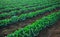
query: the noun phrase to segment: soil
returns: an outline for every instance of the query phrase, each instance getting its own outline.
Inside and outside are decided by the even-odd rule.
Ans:
[[[52,26],[41,31],[37,37],[60,37],[60,20]]]

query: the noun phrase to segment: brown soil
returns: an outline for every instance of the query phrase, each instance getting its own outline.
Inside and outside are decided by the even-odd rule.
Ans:
[[[45,29],[41,31],[37,37],[60,37],[60,20],[51,27]]]

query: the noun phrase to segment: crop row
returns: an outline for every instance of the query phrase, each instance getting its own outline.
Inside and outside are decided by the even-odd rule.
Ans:
[[[58,2],[58,0],[54,0],[53,2],[52,0],[45,0],[43,1],[43,0],[37,0],[37,1],[36,0],[32,0],[32,1],[31,0],[24,0],[22,1],[22,0],[12,0],[12,1],[11,0],[7,1],[7,0],[0,1],[1,2],[1,5],[5,5],[1,7],[6,7],[7,6],[7,7],[13,5],[14,7],[17,6],[17,4],[21,6],[21,5],[26,5],[27,4],[31,6],[31,5],[35,5],[35,4],[46,4],[46,3],[55,3]],[[3,4],[3,3],[5,3]],[[7,6],[7,5],[9,5]]]
[[[53,13],[40,19],[35,21],[34,23],[30,24],[29,25],[24,27],[24,28],[19,29],[12,33],[6,36],[7,37],[34,37],[38,35],[40,33],[38,32],[42,30],[42,29],[47,27],[48,26],[52,25],[57,22],[60,18],[60,11]]]
[[[9,19],[0,20],[0,27],[3,27],[8,25],[9,24],[10,24],[20,21],[26,20],[27,18],[31,18],[36,16],[40,14],[45,14],[43,13],[51,11],[56,8],[54,7],[56,6],[52,6],[52,7],[47,8],[40,10],[39,10],[35,12],[28,13],[24,14],[22,14],[19,16],[14,16]]]
[[[18,14],[20,15],[21,12],[18,11],[16,10],[16,11],[13,11],[8,13],[3,13],[3,14],[0,14],[0,18],[6,18],[6,17],[16,16]],[[54,5],[50,7],[50,9],[55,9],[56,7],[59,7],[59,5]],[[41,9],[44,10],[44,9]],[[49,7],[48,8],[49,8]],[[40,10],[39,11],[40,11]],[[31,12],[30,13],[31,13]]]
[[[42,5],[43,6],[39,5],[30,7],[26,7],[20,6],[17,8],[18,7],[11,8],[7,7],[9,8],[2,9],[1,8],[0,13],[13,11],[17,10],[20,11],[25,11],[29,10],[27,11],[35,10],[41,8],[39,9],[44,8],[45,8],[45,7],[57,4],[60,4],[56,2],[57,3],[48,4],[50,3],[46,4]],[[20,7],[22,8],[19,8]]]
[[[0,12],[7,12],[17,10],[19,9],[20,11],[20,9],[23,10],[24,10],[32,8],[32,9],[37,6],[40,6],[38,7],[47,5],[51,4],[49,5],[55,4],[60,2],[51,3],[47,2],[49,3],[45,2],[47,3],[42,4],[44,3],[40,4],[40,3],[36,5],[31,6],[30,4],[31,7],[27,6],[27,9],[26,6],[22,6],[19,4],[17,5],[17,4],[13,5],[9,5],[5,8],[4,9],[0,9]],[[12,7],[8,7],[10,6],[14,6]],[[16,5],[16,7],[14,7],[15,5]],[[6,6],[6,5],[5,4],[5,6]]]
[[[39,5],[31,7],[27,7],[19,6],[22,8],[17,7],[13,8],[9,8],[9,7],[5,9],[0,10],[0,13],[7,12],[18,10],[22,11],[26,11],[29,10],[29,11],[38,9],[39,8],[43,8],[50,5],[53,5],[53,2],[52,4],[47,4],[40,6],[42,5]],[[54,4],[58,4],[59,3],[54,3]]]

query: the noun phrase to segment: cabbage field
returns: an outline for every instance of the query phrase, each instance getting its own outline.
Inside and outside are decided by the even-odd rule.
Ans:
[[[58,22],[59,19],[60,21],[60,1],[58,0],[0,0],[0,37],[37,37],[38,36],[40,31],[41,31],[47,27],[51,27],[53,25],[57,22]]]

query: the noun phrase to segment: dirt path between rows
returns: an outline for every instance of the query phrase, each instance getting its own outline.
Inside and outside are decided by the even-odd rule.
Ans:
[[[60,37],[60,20],[52,26],[41,31],[37,37]]]

